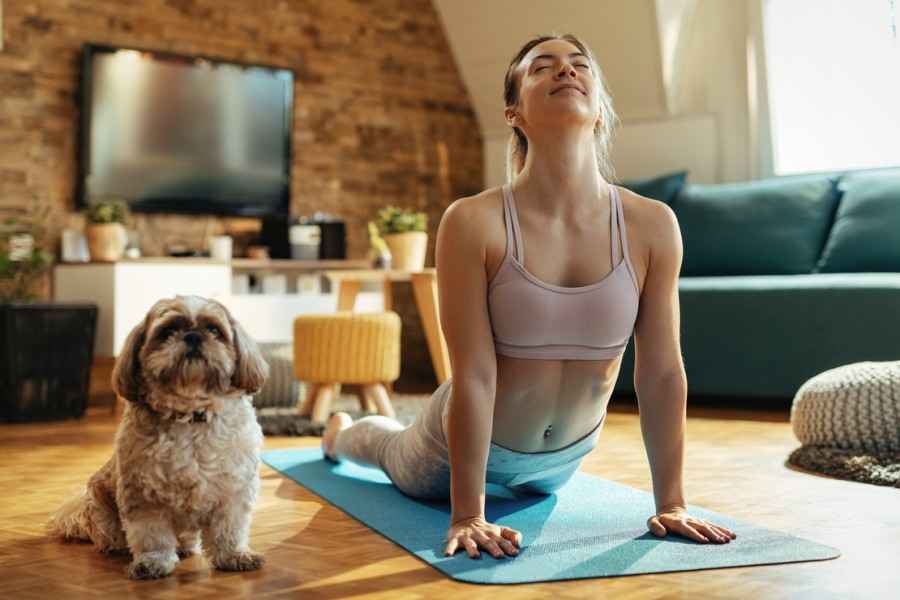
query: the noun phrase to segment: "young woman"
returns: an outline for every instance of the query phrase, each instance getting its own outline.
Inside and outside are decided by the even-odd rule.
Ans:
[[[521,532],[485,521],[485,482],[500,484],[519,492],[548,494],[564,484],[596,444],[628,339],[634,334],[636,355],[634,378],[640,407],[640,423],[651,468],[656,511],[646,524],[660,538],[670,532],[702,542],[725,543],[736,537],[732,531],[687,514],[682,482],[687,384],[681,357],[677,282],[682,258],[681,235],[675,215],[665,204],[633,194],[606,181],[612,177],[608,151],[616,119],[601,71],[588,48],[574,36],[533,38],[514,57],[505,76],[505,117],[512,128],[506,185],[455,201],[445,212],[438,228],[436,244],[440,321],[447,342],[453,376],[437,388],[409,429],[383,416],[368,417],[355,422],[344,412],[330,418],[322,442],[326,457],[381,467],[401,491],[414,497],[451,498],[452,510],[445,552],[450,556],[462,547],[473,558],[483,549],[498,558],[519,553]]]

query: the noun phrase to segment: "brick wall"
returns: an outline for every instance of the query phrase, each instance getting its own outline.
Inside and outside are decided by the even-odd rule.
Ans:
[[[365,224],[379,208],[391,203],[426,211],[429,217],[428,265],[433,265],[434,233],[443,210],[454,198],[479,191],[483,186],[482,143],[478,125],[437,16],[429,0],[78,0],[5,0],[3,20],[4,48],[0,53],[0,215],[23,211],[34,202],[47,201],[53,207],[52,231],[82,223],[74,208],[78,109],[77,84],[81,43],[85,41],[207,55],[223,59],[288,67],[295,71],[295,93],[291,211],[297,215],[323,211],[340,215],[347,223],[348,258],[363,258],[369,246]],[[145,255],[161,254],[169,242],[185,241],[199,245],[206,234],[247,230],[246,220],[164,215],[136,215],[132,226],[139,231]],[[404,317],[404,373],[432,373],[410,290],[398,285],[395,309]]]

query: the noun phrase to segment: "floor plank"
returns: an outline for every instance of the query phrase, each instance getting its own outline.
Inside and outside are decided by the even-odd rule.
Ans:
[[[784,459],[797,445],[790,428],[787,406],[722,400],[712,404],[692,401],[689,408],[685,487],[689,503],[840,548],[844,555],[838,560],[511,586],[477,586],[454,582],[296,484],[264,466],[261,473],[262,491],[252,530],[253,546],[268,557],[263,571],[235,575],[211,571],[201,556],[182,561],[171,578],[152,582],[132,582],[123,575],[127,559],[99,556],[89,544],[63,544],[45,538],[42,527],[49,514],[109,457],[116,420],[105,407],[92,408],[84,419],[46,424],[0,425],[0,569],[0,598],[116,597],[127,594],[143,598],[304,597],[442,598],[464,594],[466,598],[535,598],[539,597],[584,598],[613,593],[616,598],[894,598],[900,586],[900,490],[833,479],[787,467]],[[614,402],[598,447],[583,464],[584,471],[650,492],[649,474],[634,403],[625,399]],[[318,438],[267,438],[266,449],[317,446]]]

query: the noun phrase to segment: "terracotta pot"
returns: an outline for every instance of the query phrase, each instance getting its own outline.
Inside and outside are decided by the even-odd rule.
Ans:
[[[97,262],[112,262],[122,258],[128,241],[127,232],[123,224],[119,223],[88,224],[85,231],[91,260]]]
[[[387,234],[382,235],[392,254],[391,269],[410,271],[420,271],[424,268],[428,236],[427,232],[421,231]]]

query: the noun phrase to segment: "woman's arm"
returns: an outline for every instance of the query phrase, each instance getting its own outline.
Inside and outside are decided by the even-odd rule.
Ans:
[[[464,198],[452,203],[445,212],[438,227],[435,252],[438,288],[440,323],[447,343],[453,379],[448,418],[448,444],[452,469],[451,482],[453,511],[451,517],[453,522],[469,517],[484,516],[484,482],[487,456],[491,437],[496,376],[496,361],[487,306],[487,281],[484,258],[485,254],[484,227],[479,215],[483,208],[475,204],[479,198]]]
[[[641,295],[639,314],[635,327],[635,356],[634,379],[639,405],[640,423],[651,471],[656,514],[648,519],[648,527],[653,534],[662,537],[671,532],[702,542],[727,543],[737,535],[726,528],[689,516],[683,490],[683,469],[686,421],[687,381],[681,353],[678,280],[682,264],[683,246],[677,218],[671,208],[653,200],[656,215],[647,224],[647,239],[652,240],[648,270]]]
[[[451,530],[448,536],[448,553],[452,554],[461,543],[472,556],[477,555],[476,543],[496,555],[502,555],[501,548],[510,553],[516,553],[509,543],[515,536],[504,538],[496,527],[484,522],[485,472],[491,437],[496,384],[496,360],[487,302],[487,277],[485,263],[488,220],[485,215],[490,202],[483,196],[458,199],[445,211],[438,228],[436,240],[436,262],[440,323],[447,343],[453,379],[448,416],[447,439],[451,469]]]
[[[635,354],[634,383],[639,406],[641,428],[650,466],[657,509],[684,504],[682,480],[687,385],[680,347],[680,319],[678,283],[683,251],[679,226],[672,208],[655,201],[653,218],[647,220],[647,239],[651,240],[650,257],[640,301],[639,313],[635,326]]]

